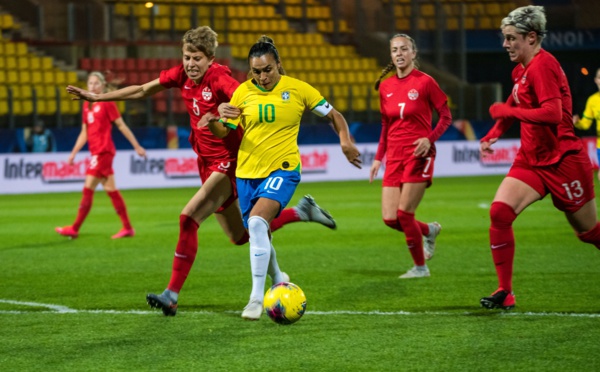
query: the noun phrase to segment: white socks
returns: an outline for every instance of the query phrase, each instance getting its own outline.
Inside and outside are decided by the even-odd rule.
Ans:
[[[262,302],[264,296],[266,277],[268,271],[274,270],[279,271],[276,259],[274,264],[270,264],[271,257],[275,258],[275,255],[271,256],[274,252],[269,237],[269,225],[266,220],[258,216],[253,216],[248,219],[248,223],[250,250],[250,258],[252,277],[252,291],[250,297],[251,300],[258,300]]]

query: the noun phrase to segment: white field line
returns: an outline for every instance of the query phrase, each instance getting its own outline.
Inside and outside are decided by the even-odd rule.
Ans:
[[[155,315],[161,312],[157,310],[152,311],[138,310],[82,310],[72,309],[61,305],[16,301],[12,300],[0,299],[0,303],[41,308],[46,308],[47,310],[36,311],[34,310],[0,310],[0,314],[29,314],[52,313],[65,314],[69,313],[88,314],[94,314]],[[388,316],[417,316],[421,315],[434,316],[478,315],[482,312],[433,312],[429,311],[419,312],[397,311],[393,312],[373,311],[350,311],[341,310],[337,311],[308,311],[304,314],[311,315],[321,315],[325,316],[338,315]],[[497,314],[503,316],[549,317],[599,318],[600,314],[594,313],[567,313],[545,312],[519,312],[511,311],[509,312],[498,312]],[[181,311],[181,313],[188,315],[217,315],[221,313],[208,311]],[[225,311],[224,313],[233,314],[240,313],[240,311]]]

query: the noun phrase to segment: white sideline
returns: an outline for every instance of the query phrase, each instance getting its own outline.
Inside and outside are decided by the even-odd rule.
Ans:
[[[130,310],[79,310],[60,305],[31,302],[24,302],[4,299],[0,299],[0,303],[24,306],[48,308],[44,311],[14,310],[0,310],[0,314],[29,314],[52,313],[76,313],[99,314],[121,314],[152,315],[160,314],[160,311]],[[341,310],[337,311],[307,311],[306,314],[311,315],[365,315],[388,316],[396,316],[400,315],[409,316],[429,315],[438,316],[475,315],[481,314],[481,312],[464,312],[460,313],[446,312],[432,312],[428,311],[420,312],[396,311],[395,312],[371,311],[350,311]],[[564,317],[587,318],[600,318],[600,314],[592,313],[578,313],[534,312],[498,312],[497,314],[501,316],[518,316],[541,317]],[[220,314],[219,312],[203,311],[182,311],[183,314],[202,315],[216,315]],[[225,311],[225,313],[240,313],[240,311]]]

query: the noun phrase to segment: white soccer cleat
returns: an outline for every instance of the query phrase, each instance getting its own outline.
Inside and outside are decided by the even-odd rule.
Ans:
[[[435,242],[437,237],[441,231],[441,225],[437,222],[428,223],[429,229],[429,234],[423,237],[423,242],[424,256],[426,260],[430,260],[433,256],[435,252]]]
[[[331,229],[336,229],[336,223],[332,216],[325,210],[318,206],[313,198],[309,195],[305,195],[298,203],[295,208],[300,217],[304,221],[308,221],[317,222]]]
[[[263,305],[261,301],[255,300],[251,300],[246,306],[243,311],[241,317],[247,320],[259,320],[263,312]]]
[[[284,282],[290,282],[290,278],[288,274],[284,272],[281,272],[282,279],[279,283]],[[278,284],[278,283],[274,283],[277,284]]]
[[[400,279],[421,278],[426,277],[430,277],[430,272],[428,268],[426,266],[424,269],[420,269],[415,266],[414,267],[407,271],[406,273],[399,276]]]

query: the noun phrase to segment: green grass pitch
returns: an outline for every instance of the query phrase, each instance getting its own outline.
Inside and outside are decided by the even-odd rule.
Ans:
[[[530,206],[514,223],[517,242],[514,281],[517,307],[510,313],[480,309],[479,298],[496,290],[497,282],[488,244],[489,204],[502,177],[437,178],[417,211],[417,219],[442,223],[435,256],[429,263],[431,278],[400,281],[397,277],[413,265],[402,234],[385,227],[380,216],[381,182],[301,183],[291,205],[307,192],[334,215],[339,226],[336,232],[312,223],[294,223],[273,234],[279,264],[307,294],[307,313],[293,326],[278,326],[265,316],[256,323],[239,318],[250,292],[251,280],[247,246],[232,246],[212,216],[200,228],[197,260],[180,295],[178,316],[168,318],[145,304],[146,292],[161,292],[168,283],[178,232],[178,215],[195,189],[122,190],[137,235],[132,239],[110,240],[110,236],[119,230],[120,222],[104,192],[96,192],[93,208],[77,239],[67,240],[54,232],[54,227],[72,223],[81,195],[74,193],[0,196],[0,364],[5,370],[92,371],[122,370],[253,371],[377,371],[430,370],[503,371],[510,370],[561,371],[600,370],[599,348],[600,330],[600,251],[577,240],[563,214],[554,209],[549,198]]]

